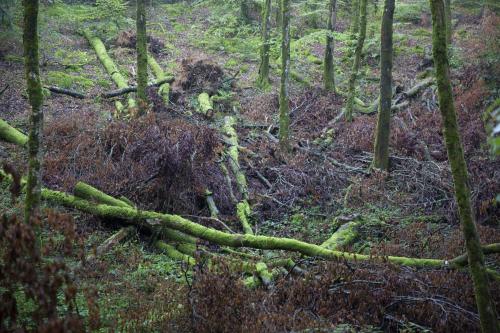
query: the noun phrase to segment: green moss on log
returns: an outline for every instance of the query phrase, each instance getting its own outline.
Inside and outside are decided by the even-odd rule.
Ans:
[[[94,49],[99,60],[119,89],[123,89],[128,87],[127,80],[123,76],[113,61],[108,54],[104,45],[101,40],[97,37],[92,35],[90,31],[84,29],[83,34],[89,42]],[[137,106],[135,99],[130,96],[128,98],[128,109],[135,109]],[[124,110],[124,106],[118,101],[115,105],[118,111]]]
[[[1,119],[0,120],[0,138],[7,142],[22,146],[26,145],[28,141],[28,137],[24,134],[15,128],[13,127],[5,121]]]
[[[148,64],[156,78],[157,81],[160,81],[168,79],[169,77],[163,70],[157,62],[152,56],[148,54],[147,60]],[[170,100],[170,85],[167,81],[166,83],[161,84],[158,89],[158,94],[162,97],[164,102],[167,106]]]

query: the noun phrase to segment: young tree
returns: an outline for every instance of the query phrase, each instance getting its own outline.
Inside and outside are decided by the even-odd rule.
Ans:
[[[263,89],[268,88],[270,84],[269,77],[269,56],[270,46],[269,42],[270,36],[270,28],[271,6],[271,0],[265,0],[262,15],[262,43],[260,52],[261,60],[259,70],[259,76],[257,81],[257,85]]]
[[[337,12],[336,8],[337,2],[336,0],[330,0],[329,5],[328,30],[326,40],[326,46],[324,64],[324,86],[326,90],[333,91],[335,92],[335,70],[333,61],[334,51],[334,38],[333,34],[335,30],[336,24],[336,20]]]
[[[395,7],[395,0],[385,0],[381,29],[380,69],[380,97],[378,118],[374,151],[374,159],[373,163],[374,167],[387,171],[389,164],[389,146],[390,124],[392,101],[392,77],[393,55],[393,18]]]
[[[362,50],[364,45],[364,41],[366,36],[367,18],[367,0],[360,0],[360,7],[359,16],[360,14],[359,23],[359,34],[355,51],[351,74],[348,84],[348,96],[346,108],[345,115],[347,121],[352,121],[353,105],[354,107],[355,90],[356,92],[355,86],[360,65]]]
[[[430,0],[433,25],[433,54],[436,71],[436,78],[438,90],[439,106],[443,121],[444,135],[454,183],[455,193],[462,229],[464,236],[470,271],[472,277],[477,305],[483,332],[494,333],[499,332],[499,328],[495,306],[489,290],[489,283],[480,242],[471,205],[470,192],[468,185],[468,174],[458,127],[452,92],[452,88],[449,73],[448,52],[446,38],[446,27],[445,8],[443,0]]]
[[[137,86],[138,112],[138,116],[144,113],[147,106],[147,99],[146,92],[148,76],[147,53],[147,45],[146,22],[146,17],[145,0],[137,0],[136,32],[137,36],[136,40],[137,60]]]
[[[289,86],[290,58],[290,0],[281,0],[282,16],[282,49],[281,55],[282,65],[281,67],[282,71],[280,88],[279,111],[279,138],[281,151],[286,153],[286,152],[290,151],[289,134],[289,125],[290,121],[289,108]]]
[[[37,213],[39,208],[41,192],[41,151],[40,147],[42,138],[43,120],[43,113],[42,109],[43,99],[42,88],[39,69],[38,24],[38,15],[39,5],[38,0],[24,0],[24,17],[23,38],[25,70],[28,97],[31,109],[29,116],[28,155],[28,174],[26,188],[25,211],[25,222],[29,222],[31,217]]]

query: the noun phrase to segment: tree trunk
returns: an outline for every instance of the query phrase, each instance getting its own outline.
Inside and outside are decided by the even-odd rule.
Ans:
[[[458,127],[452,92],[452,88],[449,74],[448,53],[446,39],[446,27],[445,8],[443,0],[430,0],[433,25],[433,53],[436,70],[436,79],[438,88],[439,104],[443,122],[445,140],[454,183],[455,193],[461,223],[465,241],[470,271],[474,285],[476,301],[481,321],[482,331],[496,333],[499,329],[495,306],[489,290],[489,283],[479,237],[477,233],[470,197],[470,190],[468,186],[468,174]]]
[[[359,35],[355,51],[351,74],[348,85],[348,96],[345,115],[347,121],[352,121],[352,116],[354,103],[355,93],[355,87],[361,59],[362,52],[366,35],[367,17],[367,0],[360,0],[360,9],[359,14],[360,18],[359,31]]]
[[[336,25],[337,9],[336,11],[337,0],[330,0],[329,7],[328,26],[328,30],[326,40],[326,46],[324,64],[324,84],[325,90],[331,91],[335,92],[335,71],[333,59],[334,55],[334,38],[333,34],[335,30]]]
[[[257,85],[264,90],[269,88],[270,84],[269,75],[269,69],[270,35],[270,27],[271,5],[271,0],[265,0],[262,15],[262,43],[260,52],[261,60],[259,70],[259,75]]]
[[[360,25],[359,26],[360,20],[359,22],[360,16],[360,1],[363,1],[361,0],[352,0],[351,11],[351,25],[350,30],[352,35],[359,33],[359,29]]]
[[[452,34],[453,30],[452,25],[452,17],[451,4],[451,0],[444,0],[445,8],[445,12],[446,32],[446,41],[448,46],[451,46],[452,42]]]
[[[42,156],[40,146],[41,146],[43,126],[43,113],[42,109],[43,97],[39,68],[38,41],[38,13],[39,5],[38,0],[24,0],[24,17],[23,40],[24,50],[25,72],[27,83],[27,90],[29,101],[31,108],[29,116],[28,153],[28,175],[26,189],[25,210],[25,214],[24,218],[25,222],[29,222],[32,216],[38,213],[40,201],[41,181],[41,162]]]
[[[392,77],[393,55],[393,18],[395,7],[395,0],[385,0],[384,11],[382,20],[381,33],[380,68],[380,97],[379,110],[374,151],[374,159],[373,164],[375,168],[387,170],[389,165],[389,147],[390,125],[392,97]]]
[[[290,152],[289,131],[290,118],[289,111],[289,85],[290,63],[290,0],[281,0],[282,14],[282,51],[281,57],[282,63],[281,68],[282,72],[281,77],[280,91],[279,116],[279,138],[281,151],[285,153]]]
[[[147,99],[146,92],[148,77],[148,59],[146,27],[146,17],[145,0],[137,0],[136,34],[137,38],[136,44],[137,58],[137,89],[138,109],[137,116],[143,115],[148,104]]]

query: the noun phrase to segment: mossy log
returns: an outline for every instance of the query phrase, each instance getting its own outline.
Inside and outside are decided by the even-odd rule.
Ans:
[[[147,61],[150,68],[153,73],[158,81],[167,80],[159,86],[158,93],[163,99],[164,103],[167,104],[170,102],[170,83],[173,83],[173,78],[171,75],[167,75],[163,70],[155,59],[148,53]],[[169,80],[172,77],[172,81]]]
[[[214,110],[213,102],[210,97],[208,93],[204,92],[200,94],[199,94],[197,98],[198,105],[197,107],[197,111],[202,114],[210,118],[213,114],[213,108]]]
[[[18,145],[22,146],[26,145],[28,141],[28,137],[23,133],[13,127],[5,121],[1,119],[0,120],[0,138],[4,140],[5,141]]]
[[[242,198],[242,199],[237,205],[237,215],[242,225],[245,234],[254,234],[249,223],[249,217],[251,213],[251,209],[248,200],[249,197],[247,181],[244,172],[241,170],[239,162],[238,139],[236,131],[234,127],[236,124],[236,119],[231,116],[226,116],[223,121],[221,131],[225,137],[225,141],[229,147],[226,150],[226,155],[228,158],[230,167],[235,177],[237,186]]]
[[[128,220],[133,225],[150,228],[149,224],[144,221],[153,220],[158,228],[164,228],[174,230],[180,233],[205,240],[223,246],[235,248],[250,248],[266,250],[281,250],[299,253],[307,256],[318,257],[331,260],[386,262],[413,267],[430,268],[461,268],[461,265],[455,264],[454,259],[448,260],[442,259],[413,258],[397,256],[381,256],[365,255],[325,249],[324,247],[294,239],[266,236],[258,236],[246,234],[232,234],[200,225],[180,216],[176,215],[140,210],[133,208],[112,206],[103,204],[96,204],[63,192],[42,188],[41,194],[43,199],[54,204],[61,205],[101,217],[107,217]],[[1,171],[3,181],[12,182],[11,177]]]
[[[321,246],[327,249],[333,250],[337,250],[342,247],[352,244],[358,238],[359,234],[358,232],[361,221],[357,220],[355,221],[351,221],[342,225],[336,232],[334,232],[330,238],[321,244]]]
[[[417,267],[454,267],[449,260],[412,258],[395,256],[377,257],[346,252],[329,250],[317,245],[294,239],[265,236],[258,236],[247,234],[232,234],[203,226],[177,215],[166,214],[123,207],[118,207],[101,204],[94,204],[88,201],[65,193],[43,188],[42,193],[43,199],[56,204],[76,209],[96,216],[125,219],[139,226],[147,226],[146,220],[156,220],[159,228],[167,228],[223,246],[238,248],[244,247],[267,250],[282,250],[300,253],[307,256],[315,256],[331,260],[364,261],[386,261],[395,264]]]
[[[84,29],[83,34],[90,44],[94,49],[98,58],[119,89],[128,88],[128,84],[127,81],[120,72],[118,68],[108,54],[104,45],[102,41],[97,37],[92,35],[90,31]],[[137,107],[135,99],[130,96],[128,98],[128,108],[133,109]],[[119,112],[123,110],[123,106],[119,101],[114,104]]]

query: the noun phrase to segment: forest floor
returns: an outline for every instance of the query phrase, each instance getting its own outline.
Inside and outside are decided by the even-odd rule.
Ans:
[[[272,86],[267,92],[254,88],[259,58],[259,29],[257,23],[242,24],[235,3],[156,4],[149,14],[148,31],[153,37],[151,52],[166,72],[174,74],[173,102],[165,106],[155,90],[150,88],[151,112],[139,120],[116,119],[113,100],[102,99],[101,93],[116,89],[85,38],[78,33],[78,24],[91,7],[58,3],[41,7],[40,16],[41,71],[44,84],[81,91],[89,97],[82,100],[52,93],[44,101],[44,184],[49,188],[70,192],[77,181],[84,181],[114,196],[125,196],[140,208],[169,212],[215,228],[222,228],[211,216],[205,201],[205,189],[211,190],[222,220],[237,233],[240,228],[226,178],[217,161],[225,143],[218,129],[222,118],[230,113],[238,118],[237,132],[241,147],[240,163],[247,176],[252,212],[251,224],[256,234],[294,238],[321,244],[346,221],[358,219],[363,221],[355,240],[342,249],[358,253],[429,258],[452,258],[465,252],[454,200],[452,182],[442,135],[435,87],[431,85],[409,101],[409,106],[392,114],[391,173],[369,172],[377,114],[358,112],[351,124],[338,117],[345,102],[342,94],[325,92],[321,87],[324,30],[319,29],[324,18],[311,18],[299,4],[295,8],[291,67],[300,79],[291,81],[291,136],[294,147],[292,156],[281,156],[277,142],[279,72],[277,68],[278,42],[274,39],[271,51],[273,57]],[[101,329],[158,331],[299,331],[308,328],[348,330],[478,331],[478,323],[470,279],[466,271],[417,270],[381,265],[330,263],[292,255],[308,272],[307,278],[281,276],[272,289],[247,290],[237,282],[243,274],[226,271],[197,273],[155,249],[152,236],[140,232],[74,273],[79,289],[97,291]],[[490,155],[482,114],[491,97],[491,82],[498,73],[484,66],[482,56],[489,45],[479,11],[468,8],[455,8],[451,65],[457,109],[470,176],[476,217],[483,244],[500,242],[500,208],[496,197],[500,192],[500,161]],[[394,78],[397,93],[406,91],[424,79],[431,65],[431,24],[427,7],[404,0],[396,12]],[[24,132],[27,128],[28,112],[22,58],[22,42],[19,25],[0,34],[0,89],[9,86],[0,97],[0,117]],[[95,30],[130,85],[135,83],[135,52],[129,31],[135,27],[131,19],[108,22]],[[368,106],[376,99],[378,86],[378,15],[372,14],[360,77],[358,97]],[[120,228],[121,221],[102,219],[76,211],[48,205],[44,207],[71,215],[87,254]],[[340,16],[336,36],[336,79],[341,92],[345,89],[353,46],[346,17]],[[208,118],[196,113],[196,94],[208,90],[219,97],[213,117]],[[0,157],[24,171],[25,155],[17,147],[1,142]],[[63,240],[51,227],[43,227],[42,243],[60,252]],[[18,213],[22,204],[12,204],[7,186],[1,186],[0,199],[1,212]],[[496,304],[500,308],[500,283],[492,283]],[[499,268],[499,255],[487,257],[489,265]],[[86,309],[86,292],[77,297],[80,309]],[[77,258],[69,259],[70,268],[78,265]],[[354,286],[339,287],[339,281],[346,281]]]

